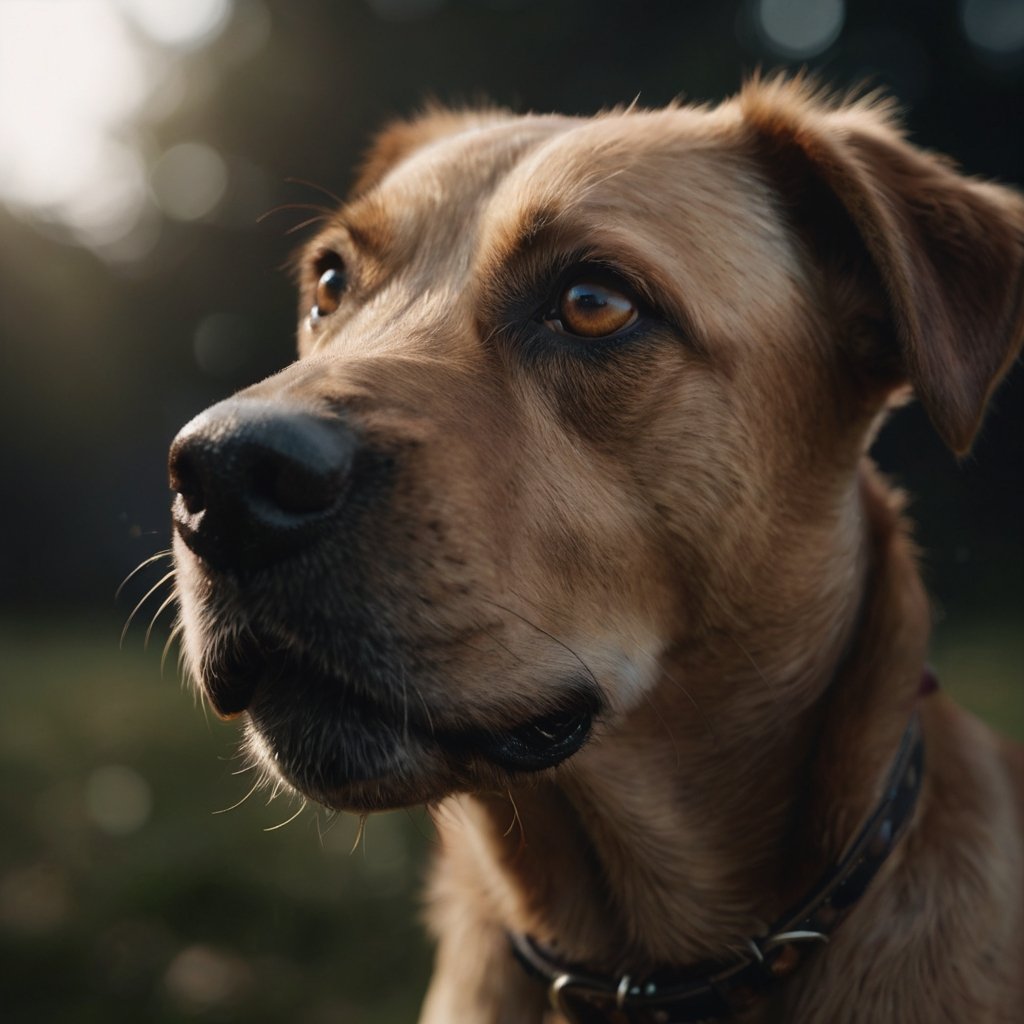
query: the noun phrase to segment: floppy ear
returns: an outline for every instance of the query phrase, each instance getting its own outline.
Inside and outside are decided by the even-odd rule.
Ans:
[[[948,161],[907,144],[886,106],[870,100],[844,104],[831,103],[800,82],[776,80],[751,82],[739,97],[742,114],[753,130],[762,158],[793,180],[791,172],[800,167],[804,187],[785,197],[799,206],[805,197],[825,189],[848,221],[836,234],[840,244],[861,245],[868,258],[871,275],[881,284],[890,330],[897,340],[900,374],[910,382],[942,439],[957,453],[966,453],[979,426],[988,397],[1019,352],[1024,338],[1024,199],[1010,189],[963,176]]]
[[[354,198],[368,191],[381,181],[388,172],[416,151],[440,139],[469,130],[499,123],[511,116],[508,112],[495,108],[483,108],[476,110],[451,110],[436,104],[427,105],[421,114],[413,119],[393,121],[378,134],[364,159],[351,193]]]

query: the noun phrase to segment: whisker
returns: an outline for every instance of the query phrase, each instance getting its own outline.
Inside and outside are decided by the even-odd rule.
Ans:
[[[340,206],[344,202],[341,198],[325,187],[305,179],[289,176],[284,179],[285,183],[290,184],[295,184],[310,188],[321,193]]]
[[[663,677],[683,694],[698,716],[703,727],[717,746],[719,739],[705,711],[687,687],[679,680],[664,668],[659,659],[649,651],[637,644],[636,646],[637,651],[649,660]],[[509,591],[527,606],[532,604],[520,594],[514,591]],[[525,620],[528,624],[537,628],[534,623]],[[593,673],[589,673],[593,679]],[[576,654],[569,649],[571,653]]]
[[[517,655],[503,642],[496,636],[485,626],[481,626],[480,629],[492,642],[504,650],[517,664],[523,664],[523,659]]]
[[[596,676],[590,668],[576,652],[563,641],[516,611],[512,609],[486,598],[481,599],[516,617],[529,626],[550,639],[569,653],[583,669],[594,684],[600,691],[601,687]]]
[[[332,216],[334,212],[332,209],[314,204],[306,203],[285,203],[272,208],[260,215],[256,219],[256,223],[260,224],[268,218],[279,213],[292,210],[307,211],[312,211],[325,217]]]
[[[365,852],[365,838],[366,826],[369,816],[365,812],[359,815],[356,835],[350,852],[350,856],[356,852],[361,842],[363,842]]]
[[[340,818],[339,812],[331,810],[326,812],[326,827],[320,827],[325,815],[318,813],[316,817],[317,829],[319,839],[321,846],[325,846],[326,838],[334,828]]]
[[[306,808],[308,803],[307,799],[303,798],[300,806],[296,812],[284,821],[276,825],[264,829],[263,832],[271,832],[282,828],[286,826],[296,819]]]
[[[127,583],[137,575],[141,570],[160,559],[173,556],[173,551],[169,548],[158,552],[143,561],[125,577],[115,592],[114,598],[116,602]]]
[[[163,678],[167,656],[174,641],[182,635],[184,627],[184,623],[178,619],[173,625],[166,641],[161,655],[160,668],[160,672],[161,678]],[[180,652],[179,653],[179,671],[180,669]]]
[[[521,847],[525,845],[525,829],[515,801],[512,795],[511,790],[507,788],[506,792],[513,809],[513,818],[505,832],[503,833],[503,837],[508,837],[514,828],[518,823],[520,834]]]
[[[177,594],[173,591],[161,604],[152,618],[146,631],[144,642],[144,650],[148,650],[148,646],[153,629],[161,613],[176,600]]]
[[[258,779],[247,793],[239,800],[228,807],[212,812],[213,814],[218,815],[230,812],[243,805],[260,787],[262,780]]]
[[[285,232],[286,235],[292,235],[314,224],[323,222],[328,219],[327,215],[321,214],[307,219],[299,223],[288,228]]]
[[[436,732],[429,706],[418,688],[414,687],[414,693],[423,707],[428,728],[430,735],[436,735]]]
[[[119,646],[122,646],[128,630],[136,614],[145,603],[158,589],[175,576],[175,570],[173,569],[153,585],[150,589],[136,605],[128,617],[121,634]]]

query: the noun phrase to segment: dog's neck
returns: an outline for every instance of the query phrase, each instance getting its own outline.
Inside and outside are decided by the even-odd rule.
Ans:
[[[569,961],[612,973],[725,958],[806,893],[810,883],[838,853],[873,806],[913,705],[927,642],[927,604],[894,500],[867,464],[862,472],[858,504],[862,546],[849,552],[848,579],[860,581],[842,608],[831,608],[833,638],[810,663],[796,665],[789,657],[772,661],[734,638],[711,639],[699,650],[676,651],[665,665],[665,678],[623,727],[603,737],[553,777],[514,788],[509,793],[459,798],[450,817],[461,824],[463,855],[473,860],[504,928],[530,933]]]

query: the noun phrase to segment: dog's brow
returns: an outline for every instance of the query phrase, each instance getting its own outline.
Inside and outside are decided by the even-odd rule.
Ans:
[[[557,244],[561,218],[565,211],[556,206],[538,206],[525,211],[517,220],[516,226],[501,244],[501,259],[510,261],[520,258],[538,245],[548,243]]]
[[[385,210],[382,205],[365,198],[350,206],[345,206],[338,210],[333,218],[333,224],[343,230],[348,236],[353,246],[364,256],[379,262],[383,259],[392,242],[392,232]]]
[[[498,269],[535,261],[539,254],[549,262],[557,262],[557,254],[575,253],[585,259],[609,264],[623,272],[642,297],[669,317],[694,350],[706,353],[707,345],[693,312],[673,284],[673,277],[647,255],[616,235],[614,231],[602,230],[581,212],[571,206],[544,205],[534,207],[520,214],[517,225],[488,257],[483,270],[496,278]]]

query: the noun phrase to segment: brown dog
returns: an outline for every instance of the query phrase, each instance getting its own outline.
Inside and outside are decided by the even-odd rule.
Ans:
[[[899,503],[864,455],[885,413],[911,387],[949,447],[964,453],[1023,336],[1024,201],[1007,189],[973,180],[905,142],[882,103],[831,103],[798,82],[756,82],[721,107],[615,111],[595,118],[435,112],[382,136],[354,193],[301,256],[300,361],[191,421],[171,448],[179,596],[190,670],[221,715],[244,714],[248,745],[269,774],[325,805],[362,812],[424,802],[434,808],[443,848],[431,896],[439,957],[422,1018],[431,1024],[541,1021],[549,1001],[573,1020],[658,1022],[694,1020],[975,1024],[1024,1020],[1024,795],[1022,755],[933,690],[924,671],[930,617]]]

